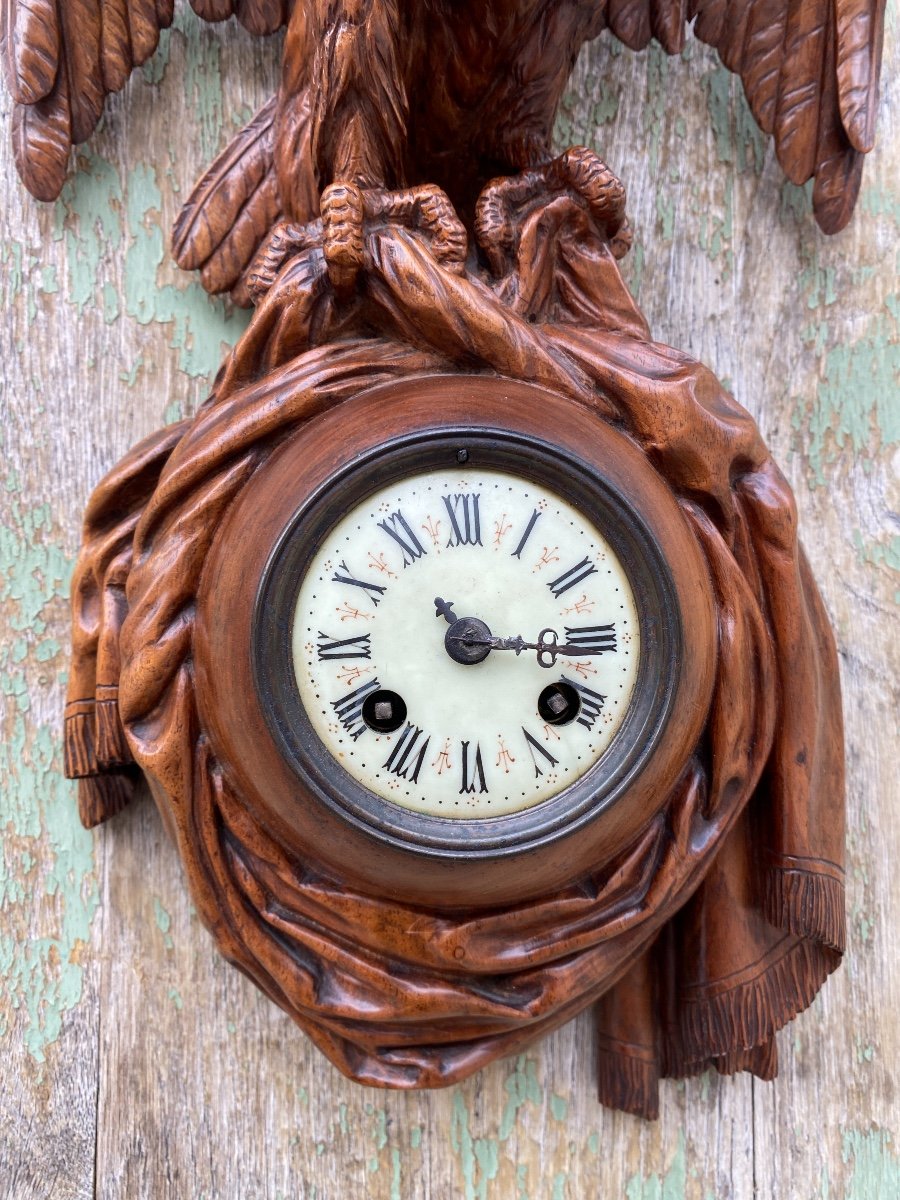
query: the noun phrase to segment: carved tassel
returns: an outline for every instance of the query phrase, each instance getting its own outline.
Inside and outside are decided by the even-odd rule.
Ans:
[[[97,693],[98,697],[95,714],[96,734],[96,758],[102,768],[126,765],[133,761],[125,736],[118,705],[118,689],[116,685],[98,685]]]
[[[134,797],[134,781],[132,777],[120,772],[110,772],[79,779],[78,790],[78,806],[80,819],[85,828],[91,828],[113,817],[125,808]]]
[[[94,774],[99,770],[95,748],[95,703],[93,699],[69,702],[66,708],[64,727],[64,769],[66,777],[73,779],[83,778]]]

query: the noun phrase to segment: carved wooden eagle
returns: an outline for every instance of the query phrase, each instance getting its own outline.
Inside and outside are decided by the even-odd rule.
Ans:
[[[739,74],[755,119],[775,140],[777,157],[790,181],[801,185],[812,177],[815,218],[827,234],[842,229],[852,214],[860,183],[863,155],[873,147],[885,0],[190,0],[197,15],[214,22],[234,16],[252,33],[265,36],[287,25],[280,91],[222,153],[197,186],[176,225],[175,252],[181,266],[201,269],[204,286],[246,300],[243,277],[259,246],[279,220],[304,223],[317,214],[321,189],[338,181],[391,189],[427,182],[441,186],[466,218],[480,187],[494,175],[515,172],[548,160],[555,109],[582,44],[607,29],[628,46],[640,50],[654,37],[669,54],[680,53],[690,21],[696,36],[717,49],[726,67]],[[106,95],[123,87],[131,71],[149,58],[173,17],[174,0],[0,0],[0,31],[6,75],[15,104],[12,132],[16,164],[26,187],[41,200],[55,199],[64,183],[72,146],[87,140],[100,118]]]

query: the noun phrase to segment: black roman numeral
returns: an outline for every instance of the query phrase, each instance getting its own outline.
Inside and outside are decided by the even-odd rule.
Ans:
[[[411,782],[417,783],[430,740],[419,728],[408,723],[382,767],[404,779],[410,778]],[[409,767],[414,767],[412,775],[408,777]],[[426,738],[420,746],[418,743],[422,737]]]
[[[319,661],[338,660],[360,658],[371,659],[370,635],[366,634],[338,640],[331,640],[329,635],[319,630],[318,636],[319,642],[317,648]]]
[[[606,697],[594,691],[581,682],[562,676],[561,681],[576,689],[580,696],[581,702],[577,723],[592,731],[594,725],[602,710]]]
[[[555,757],[539,742],[534,738],[528,730],[522,727],[522,731],[528,744],[535,770],[536,779],[544,774],[540,761],[535,754],[536,750],[551,769],[557,765],[559,760]]]
[[[399,509],[388,518],[377,523],[378,527],[384,530],[401,548],[403,555],[403,564],[404,568],[425,555],[426,552]]]
[[[480,747],[477,743],[470,767],[469,742],[464,740],[461,744],[462,754],[462,785],[459,790],[459,794],[476,792],[476,779],[478,784],[478,790],[482,793],[488,792],[485,777]]]
[[[580,583],[591,574],[596,573],[597,569],[586,557],[548,585],[554,597],[558,598],[572,587]]]
[[[535,509],[532,514],[516,549],[512,552],[512,556],[516,557],[520,559],[523,551],[526,545],[537,521],[542,514],[538,509]]]
[[[572,646],[577,648],[577,653],[590,654],[598,654],[610,651],[616,651],[617,647],[616,643],[615,622],[611,624],[593,627],[566,627],[566,641]]]
[[[466,493],[442,496],[452,525],[451,537],[447,543],[447,548],[462,545],[482,545],[479,504],[480,494]]]
[[[340,574],[337,570],[332,577],[332,581],[360,588],[364,590],[376,608],[380,602],[380,597],[387,591],[385,586],[357,579],[351,575],[345,561],[339,563]]]
[[[362,718],[362,710],[365,699],[372,692],[380,689],[380,683],[376,679],[361,686],[339,700],[331,703],[341,724],[355,742],[368,728]]]

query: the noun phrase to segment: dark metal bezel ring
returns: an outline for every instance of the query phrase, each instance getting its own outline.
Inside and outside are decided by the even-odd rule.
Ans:
[[[684,665],[682,617],[677,593],[664,553],[639,510],[592,465],[540,438],[510,429],[439,426],[398,436],[343,465],[300,505],[282,530],[264,567],[253,607],[251,641],[252,671],[257,697],[267,725],[280,752],[302,784],[336,814],[378,840],[432,857],[476,859],[522,854],[577,830],[616,804],[651,760],[668,722]],[[580,778],[558,794],[518,813],[486,818],[439,817],[416,812],[369,792],[340,765],[316,735],[301,701],[290,652],[290,633],[300,584],[316,550],[337,522],[371,493],[404,477],[457,464],[465,450],[468,468],[504,471],[548,488],[572,503],[605,537],[623,565],[637,603],[641,645],[635,688],[625,720],[601,758]]]

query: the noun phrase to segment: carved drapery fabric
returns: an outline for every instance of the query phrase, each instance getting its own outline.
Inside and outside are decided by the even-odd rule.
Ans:
[[[420,234],[385,221],[367,230],[367,268],[354,299],[335,298],[320,248],[303,249],[286,263],[196,418],[171,426],[132,451],[97,488],[88,510],[74,589],[74,656],[66,718],[67,772],[80,779],[82,819],[93,825],[126,804],[136,765],[145,771],[183,861],[194,900],[221,950],[292,1016],[342,1072],[365,1083],[396,1087],[444,1086],[519,1048],[596,1002],[601,1100],[647,1117],[657,1113],[657,1079],[715,1068],[772,1077],[777,1068],[774,1032],[808,1005],[843,951],[843,747],[836,656],[827,618],[797,539],[794,499],[751,419],[704,366],[653,340],[619,273],[607,236],[572,195],[542,192],[521,204],[501,243],[482,246],[493,272],[442,268]],[[463,915],[416,908],[355,892],[283,851],[234,792],[199,723],[191,662],[193,604],[206,556],[226,508],[276,446],[318,415],[377,382],[447,371],[485,373],[542,384],[585,406],[629,435],[671,487],[706,558],[718,609],[717,676],[704,737],[637,840],[612,865],[551,898]]]

